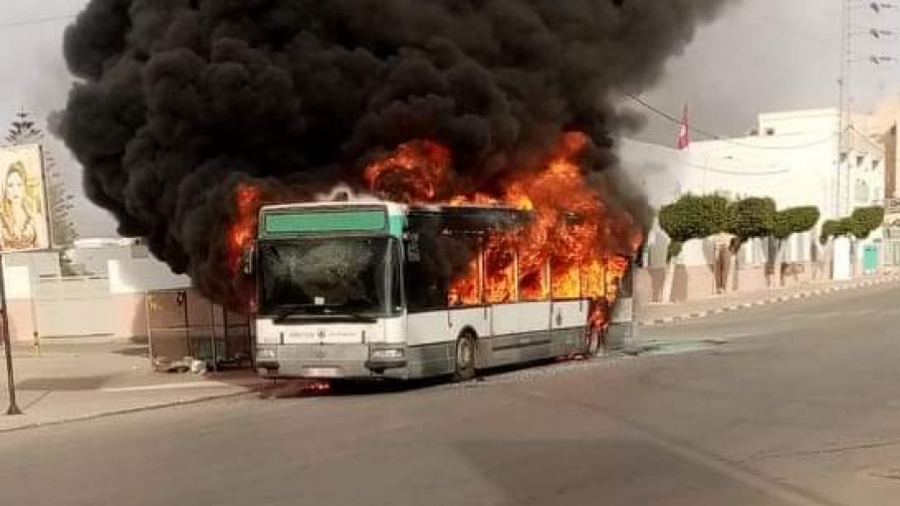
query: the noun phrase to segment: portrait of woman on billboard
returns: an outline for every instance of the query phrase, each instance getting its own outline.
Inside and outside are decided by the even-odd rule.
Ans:
[[[27,155],[1,165],[3,169],[0,185],[0,248],[4,252],[39,250],[48,248],[47,222],[43,212],[43,181],[40,165],[40,152],[37,148],[35,153],[20,153]]]

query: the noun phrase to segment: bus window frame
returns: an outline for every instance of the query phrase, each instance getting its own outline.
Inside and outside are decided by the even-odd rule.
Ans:
[[[262,312],[263,285],[260,246],[265,243],[283,243],[302,242],[306,240],[323,240],[349,238],[358,239],[362,238],[371,239],[386,239],[389,244],[398,244],[403,251],[403,240],[392,235],[383,233],[364,235],[366,234],[346,233],[332,234],[318,233],[301,236],[271,238],[258,238],[253,241],[256,251],[254,262],[256,266],[254,277],[254,306],[253,310],[257,316],[271,316],[266,312]],[[377,318],[393,318],[404,315],[407,311],[405,303],[400,309],[390,304],[385,303],[381,313]],[[385,287],[387,298],[392,297],[391,288],[391,276],[385,275]],[[388,251],[388,256],[394,257],[393,246]],[[405,286],[401,286],[401,290],[405,299]],[[394,268],[393,261],[388,267]],[[401,268],[401,277],[404,274]]]

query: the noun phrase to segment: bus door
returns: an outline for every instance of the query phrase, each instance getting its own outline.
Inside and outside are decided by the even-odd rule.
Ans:
[[[591,310],[591,302],[581,296],[580,279],[575,287],[564,283],[560,286],[554,285],[551,301],[550,325],[554,341],[554,355],[558,356],[573,353],[582,348],[586,328]]]
[[[620,280],[618,290],[618,297],[612,309],[610,320],[610,325],[607,337],[607,346],[611,349],[621,349],[626,343],[634,337],[635,327],[634,296],[634,283],[635,279],[634,272],[637,266],[633,261],[624,277]]]

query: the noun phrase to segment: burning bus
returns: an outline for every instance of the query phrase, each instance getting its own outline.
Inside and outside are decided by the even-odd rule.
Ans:
[[[200,294],[237,312],[249,307],[248,283],[255,286],[261,362],[274,374],[417,376],[446,371],[468,376],[479,367],[570,352],[585,346],[584,329],[613,329],[630,305],[616,304],[631,261],[653,221],[653,212],[632,171],[617,160],[618,139],[640,127],[637,113],[621,100],[624,91],[637,96],[654,85],[671,56],[680,53],[696,32],[695,27],[729,4],[726,0],[548,2],[544,1],[469,2],[464,9],[446,1],[268,2],[154,2],[93,0],[65,33],[65,55],[76,78],[65,110],[54,125],[84,169],[85,192],[91,201],[114,215],[122,236],[144,238],[152,253],[179,274],[188,274]],[[372,201],[262,207],[311,201],[341,185],[373,197]],[[245,249],[256,251],[245,265],[254,276],[237,276]]]
[[[596,314],[604,306],[587,292],[589,272],[580,270],[570,279],[554,280],[555,267],[548,256],[538,268],[528,256],[527,231],[535,218],[532,212],[504,206],[450,205],[408,205],[375,201],[351,201],[269,206],[260,209],[257,238],[243,256],[243,271],[255,279],[257,366],[262,375],[324,379],[371,378],[421,378],[450,375],[460,380],[472,379],[479,370],[578,354],[596,355],[601,346],[604,316]],[[559,282],[574,280],[572,287]]]

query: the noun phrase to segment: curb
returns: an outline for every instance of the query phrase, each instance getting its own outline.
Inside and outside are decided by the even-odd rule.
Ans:
[[[256,390],[255,391],[235,392],[225,394],[211,395],[189,400],[182,400],[123,409],[113,410],[74,416],[51,421],[26,423],[20,426],[5,428],[0,428],[0,434],[4,434],[49,427],[108,418],[125,415],[207,403],[212,401],[234,399],[257,394]]]
[[[637,323],[639,327],[646,328],[669,325],[683,321],[701,319],[751,308],[764,306],[796,300],[805,299],[838,292],[855,290],[887,284],[900,282],[900,276],[892,276],[874,280],[863,281],[858,283],[826,288],[815,289],[790,295],[778,296],[752,302],[734,304],[713,309],[645,321]]]

